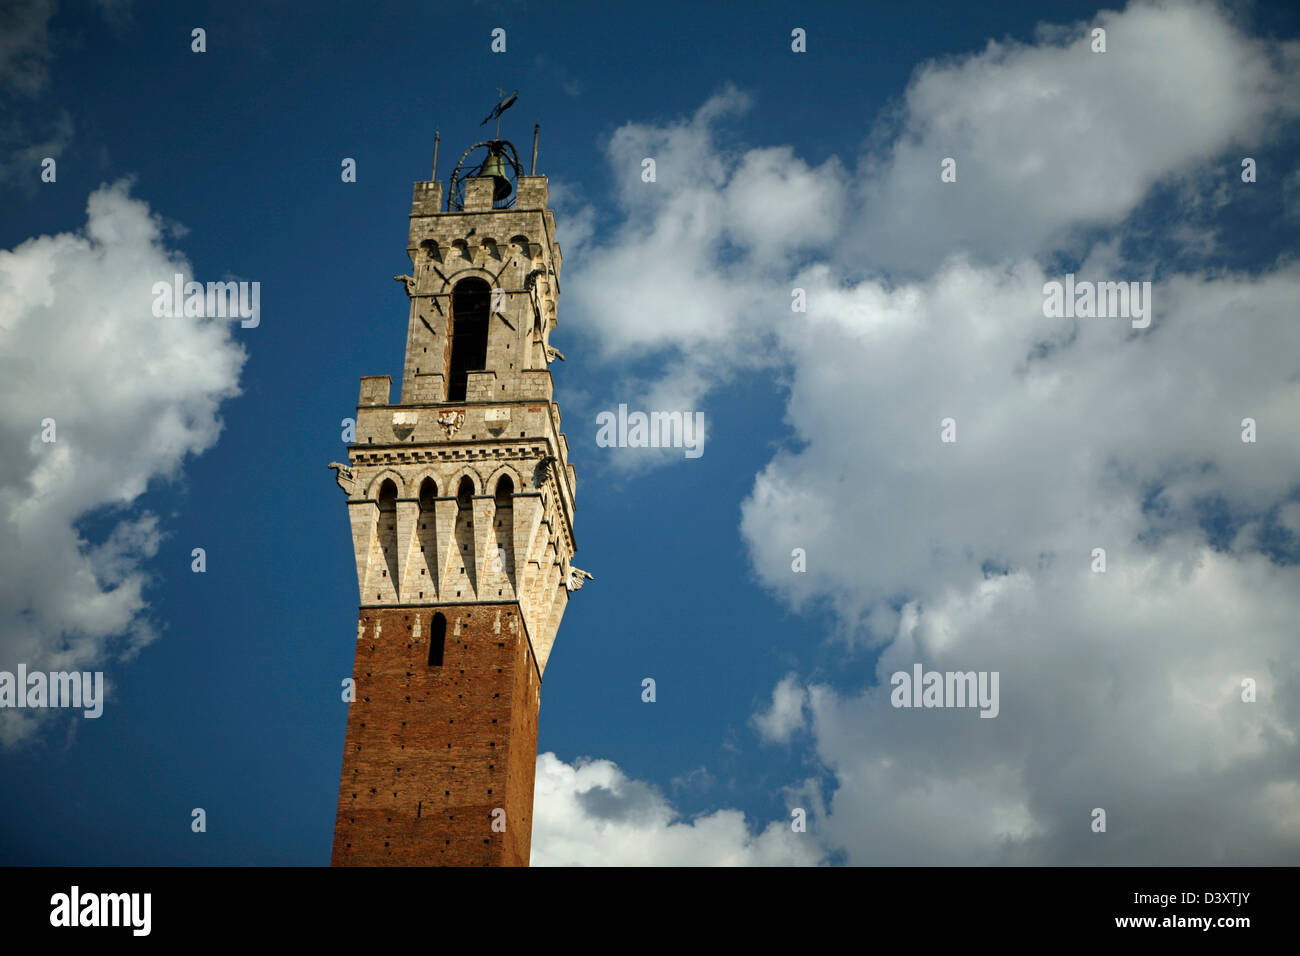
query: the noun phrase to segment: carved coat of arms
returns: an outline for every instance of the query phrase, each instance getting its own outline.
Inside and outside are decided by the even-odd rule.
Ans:
[[[452,438],[456,432],[461,426],[465,419],[465,412],[461,410],[446,410],[438,414],[437,419],[438,425],[442,427],[448,439]]]

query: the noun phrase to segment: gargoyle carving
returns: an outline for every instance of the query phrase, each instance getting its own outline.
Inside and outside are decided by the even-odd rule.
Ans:
[[[344,490],[348,495],[352,495],[354,491],[356,481],[351,467],[345,464],[337,462],[332,462],[328,464],[329,468],[336,471],[336,479],[338,486]]]
[[[566,569],[564,585],[569,592],[573,592],[582,588],[586,580],[594,580],[594,576],[589,572],[570,565]]]
[[[409,275],[399,275],[393,277],[395,281],[404,281],[406,292],[408,296],[415,296],[416,279]]]
[[[556,456],[552,455],[547,455],[538,462],[535,469],[534,476],[535,487],[541,487],[545,482],[552,468],[558,460]]]

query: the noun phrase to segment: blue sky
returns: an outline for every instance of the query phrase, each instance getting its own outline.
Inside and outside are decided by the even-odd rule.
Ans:
[[[412,181],[427,179],[436,128],[444,180],[503,87],[520,93],[501,130],[525,152],[535,122],[566,257],[555,342],[569,361],[552,367],[578,482],[576,563],[596,576],[570,603],[545,675],[540,725],[535,862],[1296,862],[1300,857],[1293,632],[1300,516],[1295,378],[1296,88],[1300,15],[1285,5],[1108,11],[1084,4],[747,5],[745,14],[693,4],[610,5],[222,5],[27,3],[0,60],[0,243],[6,379],[5,604],[0,668],[72,653],[111,683],[103,717],[8,723],[0,760],[0,862],[30,864],[327,864],[347,713],[338,688],[352,668],[357,594],[345,507],[330,472],[363,375],[400,374],[407,310],[400,286]],[[261,324],[193,342],[152,341],[109,280],[151,257],[184,258],[200,282],[230,277],[261,282]],[[1036,312],[1042,280],[1075,270],[1104,278],[1154,279],[1162,304],[1148,339],[1101,318],[1066,335]],[[992,722],[888,708],[888,673],[915,660],[1003,672],[1003,714]],[[709,440],[699,460],[597,448],[595,414],[619,404],[705,410]],[[1102,540],[1112,555],[1114,595],[1058,569]],[[55,468],[36,438],[47,407],[75,457]],[[1115,831],[1085,847],[1088,811],[1114,806]],[[1243,460],[1238,421],[1250,413],[1264,422],[1254,458]],[[933,437],[946,414],[959,419],[959,465]],[[89,197],[94,249],[28,242],[86,231]],[[103,612],[90,600],[127,582],[140,596]],[[811,291],[807,329],[788,310],[794,286]],[[1265,688],[1257,704],[1232,706],[1243,675]],[[186,382],[138,364],[156,348]],[[953,192],[940,192],[939,159],[959,160]],[[809,809],[810,834],[789,834],[790,808]],[[1091,55],[1085,36],[1104,22],[1110,49]],[[639,180],[645,155],[660,164],[654,191]],[[1240,183],[1240,157],[1258,160],[1258,182]],[[57,182],[38,181],[43,155],[57,156]],[[809,572],[792,575],[791,548],[808,549]],[[790,52],[792,28],[807,30],[808,53]],[[492,28],[507,30],[507,52],[488,51]],[[207,30],[207,53],[189,51],[193,27]],[[207,833],[190,832],[193,807],[207,810]],[[357,182],[340,181],[342,158],[356,158]],[[189,571],[194,547],[206,549],[207,573]],[[1042,364],[1013,356],[1047,341]],[[641,702],[642,678],[656,679],[657,702]]]

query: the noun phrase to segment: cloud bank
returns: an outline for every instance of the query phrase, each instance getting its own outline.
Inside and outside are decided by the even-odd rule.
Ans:
[[[1294,621],[1300,620],[1300,266],[1286,256],[1245,270],[1153,258],[1140,242],[1161,189],[1172,221],[1193,207],[1233,203],[1243,155],[1295,132],[1300,46],[1251,38],[1217,5],[1139,3],[1087,23],[1041,27],[1033,44],[991,43],[978,53],[918,66],[883,139],[852,161],[810,166],[788,147],[728,151],[723,126],[752,106],[744,93],[726,88],[691,117],[662,126],[626,124],[608,145],[622,222],[572,256],[566,287],[576,323],[612,364],[652,358],[664,371],[639,386],[645,394],[698,403],[745,368],[768,367],[789,383],[785,417],[795,439],[756,475],[739,527],[758,580],[790,608],[831,607],[842,655],[878,654],[873,683],[848,687],[814,674],[784,677],[753,721],[760,741],[800,747],[825,770],[830,798],[808,828],[822,850],[856,863],[1295,863],[1300,860],[1300,701]],[[1155,320],[1140,332],[1120,318],[1045,319],[1042,285],[1061,276],[1063,255],[1082,279],[1154,282]],[[889,705],[889,675],[921,662],[927,669],[1000,671],[1001,711],[992,721],[967,710],[898,710]],[[537,837],[545,845],[551,825],[582,835],[601,820],[570,786],[538,791]],[[668,832],[671,810],[653,800],[638,826]],[[1187,237],[1189,253],[1215,248],[1214,231]],[[618,862],[615,839],[582,859]],[[743,859],[754,837],[730,830],[733,852]],[[1107,53],[1090,52],[1092,27],[1107,29]],[[641,159],[656,158],[657,183],[641,182]],[[957,159],[957,182],[939,181],[944,157]],[[791,549],[807,550],[807,573],[792,573]],[[692,862],[687,852],[664,849],[657,862]],[[790,311],[794,288],[807,294],[807,313]],[[943,419],[955,421],[956,442],[940,441]],[[1094,808],[1107,811],[1106,832],[1092,831]],[[1257,441],[1242,442],[1244,419],[1255,421]],[[1256,700],[1243,700],[1243,681],[1254,681]]]

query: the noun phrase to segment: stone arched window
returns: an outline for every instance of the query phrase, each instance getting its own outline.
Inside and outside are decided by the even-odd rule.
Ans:
[[[501,476],[496,485],[495,497],[495,501],[497,508],[507,508],[512,507],[514,491],[514,483],[509,474]]]
[[[466,400],[467,378],[469,372],[482,370],[486,368],[491,295],[490,285],[482,278],[465,278],[455,285],[451,297],[451,351],[448,368],[447,389],[447,401],[462,402]]]
[[[458,486],[457,493],[457,499],[458,507],[462,510],[472,510],[472,500],[474,493],[474,487],[472,479],[468,476],[464,476],[461,480]]]
[[[421,484],[419,492],[419,507],[421,512],[433,512],[435,505],[435,500],[437,496],[437,489],[436,484],[432,478],[426,477]]]

